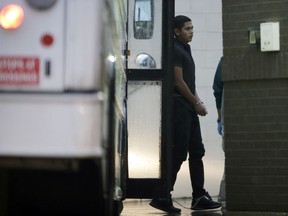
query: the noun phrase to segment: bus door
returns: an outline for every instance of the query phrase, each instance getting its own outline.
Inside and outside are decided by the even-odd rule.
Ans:
[[[127,198],[142,198],[163,197],[167,195],[167,189],[170,182],[169,174],[171,142],[171,114],[172,94],[171,51],[171,46],[173,38],[172,27],[172,22],[174,15],[174,1],[148,0],[131,0],[129,3],[127,63],[127,78],[128,82],[127,89],[127,108],[128,152],[128,165]]]

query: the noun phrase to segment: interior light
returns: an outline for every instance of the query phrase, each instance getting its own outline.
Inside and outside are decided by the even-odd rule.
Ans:
[[[15,29],[19,27],[23,23],[24,15],[23,9],[18,5],[14,4],[10,4],[6,6],[0,11],[0,25],[5,29]]]
[[[156,68],[156,63],[152,56],[148,55],[150,54],[143,53],[141,53],[136,56],[136,60],[135,61],[137,66],[141,69],[149,69]]]

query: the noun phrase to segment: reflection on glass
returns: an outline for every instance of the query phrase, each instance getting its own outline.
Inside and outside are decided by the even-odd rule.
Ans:
[[[152,56],[148,55],[150,54],[143,53],[141,53],[137,55],[136,58],[135,63],[136,61],[136,66],[138,66],[138,68],[143,69],[151,69],[156,68],[156,63]]]
[[[154,0],[135,0],[134,17],[134,37],[137,39],[149,39],[151,38],[153,34],[154,22],[153,1]]]
[[[161,131],[161,81],[129,81],[128,86],[128,101],[127,105],[128,131],[128,156],[129,178],[160,178],[160,167]]]

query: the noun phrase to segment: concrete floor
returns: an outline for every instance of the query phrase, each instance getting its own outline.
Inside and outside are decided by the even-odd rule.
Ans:
[[[181,214],[169,214],[154,208],[149,205],[150,200],[142,199],[144,200],[132,199],[130,200],[128,199],[124,201],[124,208],[121,214],[121,216],[146,216],[153,215],[170,216],[174,215],[189,216],[222,216],[224,215],[222,211],[221,210],[213,211],[192,211],[190,208],[191,202],[191,198],[181,198],[177,199],[173,199],[173,203],[175,207],[180,208],[182,209]]]

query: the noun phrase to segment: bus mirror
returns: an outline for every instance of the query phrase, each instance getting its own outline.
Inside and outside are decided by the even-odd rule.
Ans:
[[[154,27],[154,11],[153,0],[135,0],[134,15],[134,35],[135,39],[148,39],[152,38]]]

